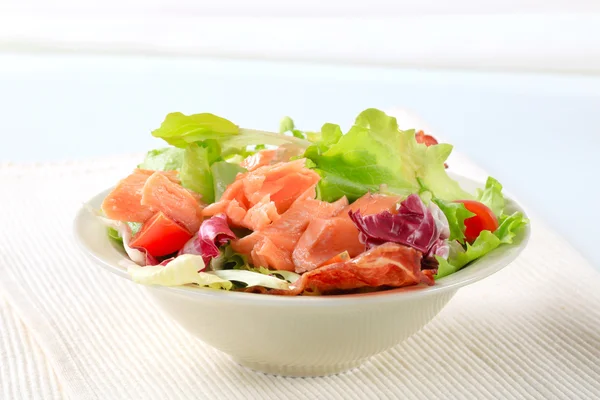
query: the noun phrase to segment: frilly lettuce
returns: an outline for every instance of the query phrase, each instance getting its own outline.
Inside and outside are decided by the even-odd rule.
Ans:
[[[516,212],[509,216],[503,215],[500,220],[500,226],[494,233],[487,231],[482,231],[476,240],[471,244],[466,243],[466,248],[455,241],[451,243],[449,256],[447,261],[440,257],[436,257],[439,263],[436,279],[449,275],[457,271],[470,262],[483,256],[496,248],[502,244],[512,244],[515,237],[529,221],[520,212]]]
[[[406,195],[418,192],[420,188],[419,180],[423,183],[439,198],[445,200],[467,199],[474,197],[461,189],[459,185],[447,175],[444,164],[452,149],[452,145],[442,144],[427,146],[416,142],[414,130],[400,131],[396,119],[376,109],[367,109],[358,116],[353,127],[335,143],[329,146],[318,143],[304,155],[315,164],[315,169],[322,177],[318,189],[321,200],[334,201],[345,195],[351,202],[369,191],[377,193],[384,184],[387,192]]]
[[[464,203],[447,202],[437,198],[433,198],[432,200],[442,211],[448,220],[450,233],[449,240],[456,240],[463,244],[465,236],[464,234],[465,228],[464,220],[468,218],[474,216],[474,214],[465,208]]]
[[[488,177],[484,190],[478,189],[477,194],[477,200],[489,207],[492,211],[497,217],[501,216],[504,210],[505,204],[505,200],[502,191],[503,187],[496,179],[492,177]]]

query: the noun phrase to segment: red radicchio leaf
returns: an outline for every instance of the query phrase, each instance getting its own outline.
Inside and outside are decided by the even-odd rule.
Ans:
[[[201,225],[199,231],[183,247],[177,255],[188,254],[202,255],[206,266],[212,258],[219,256],[220,252],[219,247],[237,238],[228,225],[225,213],[219,213],[204,221]]]
[[[359,240],[366,245],[368,249],[389,242],[397,243],[412,247],[421,252],[427,257],[437,256],[447,257],[449,251],[446,239],[449,237],[448,221],[442,211],[433,202],[428,208],[417,194],[412,194],[401,203],[398,212],[394,214],[387,211],[372,215],[362,216],[359,210],[355,212],[349,211],[349,216],[359,231]]]

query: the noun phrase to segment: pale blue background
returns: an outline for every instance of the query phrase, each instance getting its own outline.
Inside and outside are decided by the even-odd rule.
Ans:
[[[48,161],[137,152],[160,145],[148,133],[158,126],[166,113],[173,111],[188,113],[208,111],[224,116],[245,127],[276,129],[281,116],[291,115],[302,129],[318,128],[323,122],[338,122],[347,127],[358,112],[367,107],[383,108],[409,107],[461,151],[486,168],[530,208],[543,217],[596,265],[600,266],[597,244],[600,197],[599,181],[600,165],[600,76],[564,76],[396,69],[183,58],[176,59],[79,55],[6,55],[0,55],[0,161]]]

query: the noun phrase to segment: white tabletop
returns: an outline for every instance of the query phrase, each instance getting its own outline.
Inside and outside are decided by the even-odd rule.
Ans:
[[[281,116],[291,115],[302,129],[318,128],[323,122],[338,122],[347,128],[358,112],[367,107],[387,109],[402,107],[417,113],[439,134],[497,177],[531,209],[543,217],[598,267],[600,263],[600,254],[595,251],[598,212],[597,152],[600,147],[600,76],[510,74],[432,70],[428,71],[358,67],[182,58],[0,54],[0,113],[2,117],[0,161],[26,162],[84,158],[119,153],[139,152],[161,144],[148,135],[169,111],[195,112],[208,111],[222,115],[245,127],[275,129]]]

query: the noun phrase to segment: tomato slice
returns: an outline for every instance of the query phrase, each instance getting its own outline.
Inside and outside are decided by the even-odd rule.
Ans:
[[[133,238],[130,244],[131,247],[144,249],[150,254],[155,257],[159,257],[174,253],[183,247],[183,246],[193,235],[187,230],[161,212],[157,212],[156,214],[143,224],[139,232]]]
[[[463,203],[466,209],[475,214],[476,215],[464,220],[465,228],[465,239],[472,244],[483,230],[487,230],[493,232],[497,229],[499,225],[496,217],[490,208],[480,202],[472,200],[459,200],[455,202]]]

